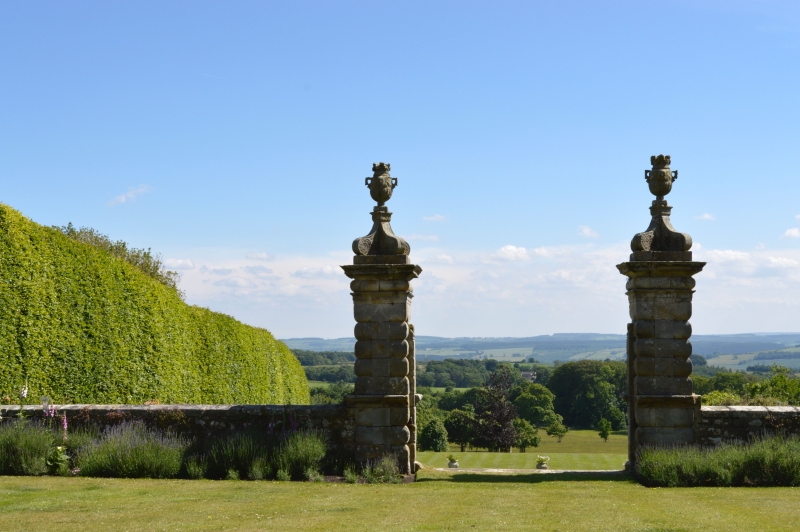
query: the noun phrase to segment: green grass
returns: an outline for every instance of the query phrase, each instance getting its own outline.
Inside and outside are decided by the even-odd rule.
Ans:
[[[544,453],[539,450],[533,449],[526,453],[454,452],[448,453],[424,452],[418,453],[417,460],[427,467],[440,468],[448,467],[447,455],[452,454],[458,458],[460,468],[522,469],[536,469],[537,454],[543,454],[551,457],[548,463],[549,469],[603,470],[622,469],[627,459],[627,455],[617,454],[573,453]]]
[[[450,444],[448,452],[419,452],[417,460],[429,467],[447,467],[447,454],[453,454],[458,457],[461,468],[535,469],[537,455],[550,456],[549,469],[582,469],[589,470],[622,469],[627,458],[627,436],[622,431],[614,432],[606,443],[601,439],[596,431],[588,430],[569,431],[560,444],[554,437],[547,436],[541,428],[539,432],[542,442],[539,447],[527,449],[527,453],[521,453],[516,449],[511,453],[493,453],[478,451],[468,451],[462,454],[458,445]]]
[[[86,532],[116,530],[138,531],[295,530],[456,530],[693,531],[794,530],[800,517],[799,490],[790,488],[647,488],[627,479],[597,480],[585,475],[478,475],[423,472],[415,484],[395,485],[359,485],[323,483],[114,479],[42,477],[0,477],[0,531],[31,531]]]

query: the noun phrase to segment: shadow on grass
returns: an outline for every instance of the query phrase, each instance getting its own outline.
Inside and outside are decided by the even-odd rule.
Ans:
[[[417,482],[449,482],[472,483],[534,483],[568,481],[613,481],[636,482],[632,476],[623,471],[618,472],[563,472],[543,474],[536,473],[522,474],[465,473],[445,474],[429,477],[417,478]]]

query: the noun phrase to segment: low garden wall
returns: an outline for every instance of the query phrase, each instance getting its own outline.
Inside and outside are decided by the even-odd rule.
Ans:
[[[284,405],[75,405],[56,405],[55,410],[57,417],[66,414],[69,427],[93,425],[101,429],[127,421],[140,421],[151,427],[163,430],[172,430],[199,442],[241,430],[258,429],[277,436],[283,433],[307,429],[320,430],[325,434],[331,450],[350,455],[354,452],[354,418],[344,405],[320,405],[306,406]],[[23,410],[32,419],[43,419],[44,411],[41,405],[25,405]],[[9,405],[0,408],[3,417],[18,417],[21,406]]]
[[[779,434],[800,436],[800,407],[786,406],[701,406],[699,416],[695,416],[695,443],[705,446],[718,445],[723,442],[732,443],[744,443],[758,437]]]

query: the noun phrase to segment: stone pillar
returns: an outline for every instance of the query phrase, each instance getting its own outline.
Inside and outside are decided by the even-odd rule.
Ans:
[[[381,163],[373,165],[374,177],[366,179],[371,195],[379,203],[372,211],[373,227],[369,234],[353,241],[353,265],[342,266],[346,275],[352,279],[351,286],[356,324],[355,365],[356,380],[354,394],[347,397],[348,406],[353,409],[356,427],[356,461],[361,464],[388,454],[396,456],[402,473],[413,472],[414,446],[416,439],[413,411],[414,407],[412,381],[414,377],[413,338],[413,326],[409,323],[412,294],[410,282],[421,273],[421,268],[409,262],[410,247],[403,239],[393,234],[390,225],[391,214],[384,204],[390,197],[398,181],[389,175],[390,165]]]
[[[669,219],[671,208],[663,197],[670,192],[678,171],[670,171],[670,156],[651,156],[652,170],[644,171],[650,190],[657,197],[650,207],[651,223],[647,230],[632,239],[630,261],[616,266],[629,279],[626,284],[631,322],[628,333],[629,411],[629,460],[633,466],[638,449],[644,444],[693,444],[695,407],[700,397],[693,394],[691,377],[692,364],[689,358],[692,353],[690,319],[695,282],[692,277],[701,271],[705,263],[692,261],[691,236],[674,230]]]

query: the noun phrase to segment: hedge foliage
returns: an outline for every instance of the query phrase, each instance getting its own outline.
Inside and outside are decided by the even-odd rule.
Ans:
[[[0,393],[14,396],[27,381],[32,399],[47,394],[55,403],[140,403],[155,399],[162,403],[309,404],[309,389],[301,366],[288,348],[265,330],[245,325],[228,316],[184,303],[176,291],[147,276],[136,267],[96,247],[73,240],[57,230],[34,223],[10,207],[0,204]]]

